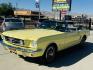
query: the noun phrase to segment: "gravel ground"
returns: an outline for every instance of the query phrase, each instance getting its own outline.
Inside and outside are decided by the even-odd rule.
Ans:
[[[2,45],[0,43],[0,70],[38,70],[36,69],[41,70],[93,70],[93,60],[92,62],[93,58],[93,31],[91,31],[91,34],[88,38],[84,48],[78,48],[80,49],[72,48],[74,49],[69,49],[68,52],[60,53],[60,55],[58,55],[56,61],[51,64],[46,65],[42,65],[38,63],[37,64],[38,60],[33,59],[29,58],[24,59],[24,58],[18,56],[18,55],[11,53],[4,49]]]

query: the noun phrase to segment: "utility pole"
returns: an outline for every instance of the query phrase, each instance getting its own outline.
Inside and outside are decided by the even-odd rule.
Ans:
[[[41,15],[40,11],[41,13],[40,6],[40,0],[39,1],[39,20],[40,18],[40,13]]]

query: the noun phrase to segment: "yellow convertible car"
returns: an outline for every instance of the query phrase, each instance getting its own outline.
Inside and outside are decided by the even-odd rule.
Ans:
[[[84,29],[80,27],[76,27],[64,25],[63,23],[54,21],[44,21],[39,24],[37,29],[31,29],[17,30],[7,31],[2,33],[2,36],[3,42],[9,51],[25,57],[39,57],[43,56],[42,57],[45,62],[49,62],[53,61],[57,52],[68,48],[75,45],[81,43],[79,44],[83,44],[87,38],[87,37],[89,34],[89,30]]]

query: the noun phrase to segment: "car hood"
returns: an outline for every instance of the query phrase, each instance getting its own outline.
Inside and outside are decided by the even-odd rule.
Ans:
[[[42,29],[26,29],[22,30],[15,30],[3,32],[2,35],[11,37],[20,39],[31,40],[38,40],[40,38],[48,36],[60,34],[65,33],[63,32],[58,31],[54,30]]]

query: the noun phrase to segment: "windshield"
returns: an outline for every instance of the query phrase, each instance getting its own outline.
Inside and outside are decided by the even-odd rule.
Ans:
[[[56,26],[56,22],[50,21],[44,21],[40,23],[38,27],[40,28],[47,29],[51,29]]]
[[[52,21],[44,21],[40,23],[38,27],[38,28],[45,29],[51,29],[63,32],[69,32],[72,31],[70,32],[75,31],[77,30],[77,28],[73,28],[71,25],[69,28],[66,22],[62,22]]]
[[[38,28],[45,29],[51,29],[59,31],[65,31],[64,23],[63,22],[51,21],[44,21],[40,23],[38,27]]]

